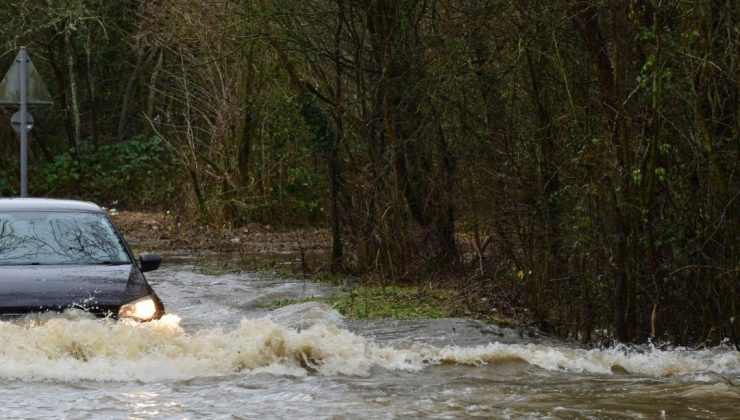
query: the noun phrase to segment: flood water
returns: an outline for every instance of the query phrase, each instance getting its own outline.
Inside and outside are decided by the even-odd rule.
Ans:
[[[461,319],[409,321],[349,321],[326,305],[311,302],[267,311],[264,303],[283,298],[328,294],[330,287],[253,272],[205,274],[190,260],[172,258],[148,278],[165,303],[169,314],[159,321],[142,324],[91,319],[79,313],[0,323],[0,418],[455,418],[475,416],[501,418],[740,418],[740,353],[727,347],[699,350],[618,347],[590,350],[570,343],[524,338],[512,331]]]

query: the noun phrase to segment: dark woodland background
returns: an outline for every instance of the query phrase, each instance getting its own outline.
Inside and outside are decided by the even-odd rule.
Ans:
[[[108,207],[170,210],[200,223],[234,226],[260,222],[284,228],[323,226],[332,232],[330,270],[387,279],[398,283],[457,278],[470,294],[504,293],[512,303],[528,308],[532,322],[544,331],[593,343],[607,339],[701,344],[736,338],[740,263],[738,97],[738,1],[581,0],[298,0],[5,0],[0,8],[0,68],[8,69],[20,45],[26,45],[55,100],[54,106],[31,109],[37,123],[31,134],[30,194],[88,199]],[[7,122],[0,124],[0,188],[6,197],[18,194],[18,139]],[[8,122],[13,109],[0,108],[0,119]]]

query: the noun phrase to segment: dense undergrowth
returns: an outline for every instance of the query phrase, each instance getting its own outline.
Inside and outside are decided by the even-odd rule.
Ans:
[[[75,151],[67,151],[55,156],[51,162],[35,162],[30,168],[29,194],[33,196],[74,198],[95,202],[103,206],[113,208],[158,208],[171,201],[176,191],[179,177],[176,173],[176,168],[163,142],[155,137],[146,140],[140,136],[118,143],[102,145],[96,149],[88,142],[82,142]],[[4,181],[0,186],[5,196],[16,196],[18,185],[14,182],[18,176],[18,167],[14,165],[6,165],[0,171],[0,178]]]

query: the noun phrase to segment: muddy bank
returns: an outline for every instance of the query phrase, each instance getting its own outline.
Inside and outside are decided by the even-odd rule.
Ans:
[[[236,229],[225,226],[200,225],[191,220],[184,220],[168,212],[109,211],[111,217],[132,246],[138,249],[179,252],[201,252],[205,251],[220,252],[271,253],[285,252],[296,253],[328,249],[330,242],[328,231],[321,229],[304,229],[285,231],[279,231],[268,225],[249,224],[241,228]]]
[[[167,212],[155,212],[111,211],[110,215],[136,252],[152,252],[187,255],[196,258],[199,271],[209,273],[237,271],[244,269],[269,270],[280,276],[299,276],[334,285],[335,291],[326,303],[349,309],[343,314],[351,318],[377,319],[414,317],[418,305],[426,307],[421,313],[422,319],[449,316],[471,318],[503,326],[521,328],[522,334],[539,335],[531,326],[527,310],[514,305],[503,295],[471,279],[470,270],[462,270],[455,273],[441,273],[432,280],[415,282],[411,284],[395,285],[387,279],[365,277],[356,278],[328,275],[327,251],[330,246],[329,232],[324,229],[303,229],[282,231],[269,226],[252,224],[236,229],[225,226],[203,226],[188,220],[183,220]],[[295,304],[292,300],[271,302],[273,307]],[[361,307],[365,311],[355,311]]]

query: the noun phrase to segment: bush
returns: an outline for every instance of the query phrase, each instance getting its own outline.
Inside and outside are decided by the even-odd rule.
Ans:
[[[173,194],[175,181],[171,174],[174,167],[163,142],[155,137],[148,139],[138,136],[123,142],[101,146],[96,152],[87,141],[80,144],[77,158],[70,152],[58,155],[52,163],[41,168],[32,185],[34,194],[56,197],[66,197],[90,200],[105,206],[132,207],[146,207],[166,202],[168,197]]]

